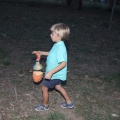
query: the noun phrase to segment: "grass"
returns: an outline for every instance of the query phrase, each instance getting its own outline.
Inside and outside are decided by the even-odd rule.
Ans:
[[[4,49],[1,49],[0,47],[0,64],[3,66],[9,66],[11,64],[9,60],[8,61],[8,57],[9,53]]]
[[[64,115],[58,112],[56,112],[49,114],[49,115],[46,120],[66,120]]]
[[[98,73],[96,74],[95,74],[91,77],[96,78],[97,78],[104,82],[105,83],[111,84],[115,86],[114,87],[118,89],[119,91],[120,89],[120,73],[110,74]]]
[[[108,84],[105,82],[101,81],[100,83],[94,78],[88,81],[81,82],[81,87],[79,87],[79,96],[76,100],[80,101],[76,103],[76,115],[80,115],[85,117],[86,120],[110,120],[119,119],[119,103],[119,99],[113,100],[113,97],[109,98],[111,99],[107,98],[107,97],[111,95],[110,89],[113,89],[113,87],[109,82]],[[117,117],[111,115],[115,113]],[[103,97],[104,95],[104,99]],[[85,86],[87,87],[84,87]]]
[[[19,85],[23,83],[24,82],[20,79],[14,79],[10,82],[12,82],[12,84],[17,85]]]
[[[22,119],[23,120],[66,120],[64,115],[59,112],[54,112],[49,114],[47,115],[49,116],[42,118],[44,117],[36,116],[31,116],[31,115],[25,118],[24,116]],[[11,120],[16,120],[17,118],[13,119]]]
[[[5,60],[1,63],[5,66],[9,66],[11,64],[7,59],[5,62]]]
[[[0,58],[7,56],[7,53],[4,51],[6,50],[0,49]]]

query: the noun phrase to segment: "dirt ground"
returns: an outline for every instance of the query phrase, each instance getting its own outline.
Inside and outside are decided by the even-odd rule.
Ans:
[[[1,61],[0,66],[0,120],[48,120],[47,116],[48,116],[52,113],[59,113],[65,116],[65,120],[118,120],[120,117],[120,81],[119,83],[120,77],[120,10],[115,10],[112,23],[112,28],[110,31],[108,27],[110,16],[110,12],[100,8],[96,7],[86,7],[81,10],[74,10],[65,6],[54,6],[36,5],[34,6],[14,4],[0,4],[0,50],[4,50],[6,55],[3,60],[4,61],[8,60],[10,65],[8,66],[4,65]],[[65,101],[57,91],[50,91],[50,110],[42,112],[36,112],[33,107],[37,105],[42,102],[41,83],[37,84],[33,83],[31,70],[35,62],[35,57],[30,53],[34,50],[40,50],[49,51],[52,45],[50,38],[50,26],[55,23],[59,23],[60,21],[69,25],[71,29],[71,34],[70,41],[66,43],[68,50],[68,77],[66,85],[64,87],[68,92],[72,101],[74,102],[75,106],[73,109],[64,109],[60,108],[59,104]],[[42,56],[41,63],[43,66],[43,72],[45,69],[45,62],[46,58]]]

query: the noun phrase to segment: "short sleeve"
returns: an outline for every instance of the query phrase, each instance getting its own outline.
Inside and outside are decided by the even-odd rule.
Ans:
[[[59,47],[58,51],[57,52],[57,59],[58,63],[60,63],[64,61],[65,62],[67,62],[67,56],[66,51],[63,47]]]

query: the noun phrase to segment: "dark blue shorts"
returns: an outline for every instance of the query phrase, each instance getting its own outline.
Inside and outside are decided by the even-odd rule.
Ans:
[[[42,84],[48,88],[53,88],[57,85],[61,85],[61,80],[60,79],[56,79],[48,80],[46,79],[42,82],[44,83]]]

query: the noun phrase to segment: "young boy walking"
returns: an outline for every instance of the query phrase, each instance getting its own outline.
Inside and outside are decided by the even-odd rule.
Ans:
[[[73,108],[74,106],[69,97],[65,89],[61,86],[61,82],[66,80],[67,76],[67,53],[65,45],[63,40],[67,40],[69,38],[70,30],[68,26],[62,23],[57,23],[59,24],[55,24],[49,29],[51,30],[51,34],[50,36],[52,41],[55,42],[55,43],[52,48],[49,52],[41,51],[33,51],[33,54],[35,54],[39,60],[40,55],[44,55],[47,56],[46,66],[45,79],[44,78],[42,87],[43,99],[43,103],[35,107],[36,112],[37,111],[40,111],[49,110],[49,92],[49,88],[54,88],[61,93],[65,100],[65,103],[61,103],[63,104],[59,105],[63,108]]]

